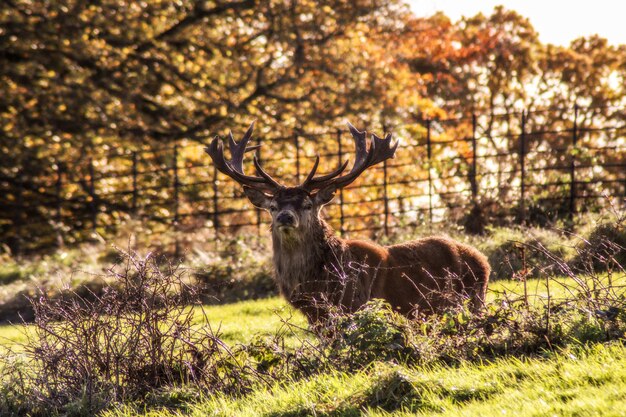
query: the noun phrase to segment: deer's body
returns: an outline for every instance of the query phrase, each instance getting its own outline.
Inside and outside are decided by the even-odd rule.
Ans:
[[[339,307],[344,311],[353,312],[373,297],[385,300],[397,311],[406,315],[435,313],[468,301],[473,309],[477,310],[483,305],[490,271],[486,258],[474,248],[446,238],[431,237],[390,246],[381,246],[361,240],[345,240],[337,237],[332,229],[320,216],[321,208],[332,200],[336,191],[354,181],[364,170],[393,156],[398,144],[391,146],[390,134],[383,139],[373,135],[368,149],[365,133],[349,126],[356,143],[356,159],[353,167],[347,174],[341,175],[347,166],[347,162],[328,175],[315,176],[319,158],[303,183],[295,187],[286,187],[278,183],[262,169],[257,159],[253,160],[258,176],[250,176],[243,173],[243,154],[250,149],[246,147],[252,133],[252,125],[239,144],[230,136],[231,161],[224,158],[222,141],[217,137],[206,150],[219,170],[244,185],[244,192],[254,206],[269,211],[272,216],[272,234],[275,277],[281,293],[313,323],[323,318],[328,305]]]
[[[343,311],[355,311],[369,300],[376,298],[384,299],[398,312],[405,315],[429,314],[458,305],[468,300],[475,311],[483,305],[490,270],[487,259],[474,248],[444,237],[430,237],[390,246],[381,246],[363,240],[345,240],[337,237],[329,226],[321,218],[319,223],[302,235],[303,239],[286,240],[282,234],[273,232],[275,278],[282,295],[293,305],[304,313],[312,323],[323,317],[328,304],[341,307]]]

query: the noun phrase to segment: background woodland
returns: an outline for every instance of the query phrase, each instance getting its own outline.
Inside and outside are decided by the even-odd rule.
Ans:
[[[527,18],[498,6],[489,17],[481,14],[454,22],[441,13],[418,19],[401,1],[286,1],[246,0],[225,2],[178,0],[140,2],[121,0],[82,1],[6,0],[0,8],[0,236],[14,251],[27,234],[45,245],[82,239],[85,232],[97,228],[102,235],[138,211],[156,221],[216,226],[217,195],[233,200],[220,206],[235,217],[221,221],[223,226],[254,223],[233,183],[216,176],[202,148],[212,136],[233,131],[237,139],[253,119],[267,169],[290,184],[309,168],[316,153],[322,154],[322,170],[336,167],[338,155],[348,159],[353,149],[348,137],[339,138],[347,121],[373,132],[392,131],[404,143],[393,166],[385,167],[385,184],[398,183],[391,189],[381,190],[383,169],[374,170],[360,182],[373,186],[354,191],[356,202],[386,199],[385,210],[395,212],[432,206],[443,209],[460,208],[459,219],[476,203],[485,207],[499,201],[514,201],[514,207],[541,194],[568,194],[562,171],[546,172],[546,167],[578,163],[587,169],[585,191],[624,197],[626,45],[611,45],[598,36],[577,39],[567,47],[543,44]],[[517,181],[519,154],[535,152],[537,189],[521,194],[510,186]],[[430,195],[430,200],[401,198],[409,193],[401,184],[409,178],[432,178],[421,195]],[[477,177],[476,162],[479,153],[493,158],[477,165],[491,175]],[[340,217],[360,217],[365,206],[356,204]],[[185,213],[205,213],[201,220],[185,221]],[[419,222],[425,215],[418,210],[408,221]],[[442,146],[425,147],[427,139]],[[387,198],[397,199],[390,207]]]

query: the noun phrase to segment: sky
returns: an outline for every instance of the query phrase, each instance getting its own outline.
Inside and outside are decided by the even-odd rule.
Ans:
[[[421,16],[428,16],[438,11],[442,11],[454,21],[463,16],[472,16],[480,12],[486,15],[490,15],[496,5],[502,5],[506,8],[514,10],[523,16],[528,18],[535,29],[539,34],[540,40],[544,43],[567,46],[571,40],[581,36],[596,34],[608,39],[611,44],[626,44],[626,0],[572,0],[568,1],[560,0],[409,0],[408,2],[416,15]]]

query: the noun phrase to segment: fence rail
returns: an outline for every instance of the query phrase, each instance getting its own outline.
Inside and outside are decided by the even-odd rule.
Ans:
[[[397,227],[426,222],[459,221],[477,204],[488,209],[492,221],[536,221],[537,216],[573,216],[577,211],[596,209],[610,201],[622,208],[626,200],[626,126],[608,122],[604,125],[583,125],[579,119],[580,107],[574,106],[570,119],[552,120],[548,128],[538,129],[548,110],[498,115],[476,114],[466,118],[442,120],[420,120],[393,128],[395,136],[403,142],[397,153],[397,157],[369,170],[354,184],[339,192],[335,202],[326,208],[331,221],[342,234],[389,234]],[[165,145],[149,150],[100,152],[78,161],[58,160],[49,164],[49,175],[32,179],[25,167],[18,167],[13,176],[0,177],[0,183],[5,196],[0,224],[1,239],[15,251],[77,239],[91,230],[110,231],[130,216],[184,230],[188,227],[208,227],[218,233],[251,227],[261,229],[269,220],[246,202],[238,186],[217,171],[202,150],[202,143]],[[331,169],[353,153],[350,136],[341,130],[312,133],[297,131],[279,138],[263,139],[259,157],[263,164],[286,184],[299,183],[314,162],[314,155],[319,154],[326,169]]]

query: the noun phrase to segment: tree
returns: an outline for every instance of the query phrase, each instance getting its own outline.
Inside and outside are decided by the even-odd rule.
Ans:
[[[120,151],[154,149],[183,140],[197,142],[231,127],[235,131],[258,118],[262,137],[282,137],[292,134],[293,128],[311,129],[329,128],[349,115],[379,114],[379,103],[393,102],[385,97],[395,92],[381,45],[372,40],[378,35],[396,30],[399,16],[406,12],[397,0],[364,1],[358,0],[297,1],[249,0],[227,1],[180,1],[136,2],[124,0],[80,1],[9,0],[0,7],[0,117],[3,127],[1,174],[5,188],[2,219],[21,217],[19,199],[40,200],[41,210],[27,214],[35,218],[48,218],[55,205],[53,189],[59,162],[65,162],[68,187],[64,187],[64,198],[85,198],[94,204],[90,188],[90,159],[99,172],[128,167],[112,157]],[[154,169],[166,169],[172,162],[159,155]],[[109,207],[114,201],[97,201]]]

